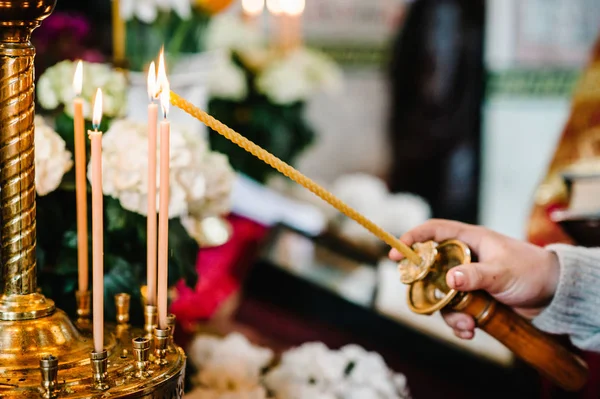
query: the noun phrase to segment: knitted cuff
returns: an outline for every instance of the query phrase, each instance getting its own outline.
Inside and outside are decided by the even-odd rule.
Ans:
[[[549,306],[537,317],[533,320],[533,324],[540,329],[552,334],[569,335],[573,344],[585,350],[600,350],[600,248],[587,248],[577,247],[561,244],[554,244],[545,248],[557,254],[560,266],[560,277],[555,295]]]

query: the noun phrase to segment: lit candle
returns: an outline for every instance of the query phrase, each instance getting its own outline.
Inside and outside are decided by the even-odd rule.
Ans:
[[[303,41],[302,26],[302,18],[305,8],[305,0],[280,0],[284,16],[284,20],[283,24],[285,28],[284,50],[289,51],[296,49],[301,46]]]
[[[77,231],[78,261],[78,287],[80,292],[88,291],[88,241],[87,218],[87,198],[86,165],[85,126],[83,112],[83,101],[81,97],[83,74],[81,61],[78,61],[74,77],[73,86],[76,97],[73,102],[74,112],[74,143],[75,163],[76,197]]]
[[[149,69],[148,78],[148,93],[150,102],[148,106],[148,181],[147,236],[147,293],[146,297],[148,305],[156,305],[157,273],[157,217],[156,194],[156,186],[157,172],[156,168],[157,136],[158,104],[153,101],[157,98],[156,81],[156,74],[155,63],[152,62]]]
[[[263,12],[265,7],[265,0],[242,0],[243,19],[247,24],[255,25],[258,19]]]
[[[266,0],[266,5],[269,12],[271,16],[270,20],[270,24],[271,40],[273,46],[277,47],[281,47],[284,41],[285,33],[281,0]]]
[[[158,311],[159,325],[160,329],[166,329],[168,326],[167,322],[168,316],[167,306],[168,304],[168,255],[169,207],[170,141],[170,124],[167,119],[170,102],[170,88],[165,69],[163,53],[161,51],[158,70],[158,79],[160,91],[160,100],[164,119],[160,123],[160,173],[159,206],[158,245]]]
[[[93,339],[95,352],[102,352],[104,348],[103,307],[103,208],[102,177],[102,134],[99,130],[102,114],[102,92],[98,88],[95,99],[93,113],[93,131],[88,131],[91,142],[92,186],[92,234],[93,300]]]

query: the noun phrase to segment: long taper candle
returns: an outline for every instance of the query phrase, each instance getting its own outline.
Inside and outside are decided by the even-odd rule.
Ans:
[[[83,110],[83,101],[80,96],[82,91],[83,77],[82,62],[78,61],[73,82],[73,86],[76,97],[73,103],[74,111],[74,141],[75,165],[76,197],[77,231],[78,261],[78,284],[79,292],[84,292],[88,291],[89,278],[88,273],[88,245],[87,200],[86,163],[85,128]]]
[[[149,69],[148,78],[148,93],[150,102],[148,106],[148,182],[147,237],[147,293],[146,297],[148,305],[156,305],[157,275],[157,217],[156,194],[156,182],[157,176],[156,171],[157,135],[158,106],[154,101],[157,95],[156,82],[156,73],[154,61],[152,62]]]
[[[95,98],[93,116],[93,124],[94,130],[88,132],[91,142],[92,184],[92,240],[93,294],[93,334],[94,350],[98,353],[104,351],[104,329],[103,325],[104,319],[103,297],[104,293],[103,284],[103,206],[102,179],[102,134],[99,130],[102,114],[102,93],[99,88]]]
[[[240,147],[258,158],[292,180],[300,184],[347,216],[363,226],[374,235],[392,247],[396,249],[415,264],[419,265],[422,261],[419,255],[401,241],[352,208],[327,190],[294,168],[214,118],[175,93],[171,93],[171,100],[172,104],[195,118]]]
[[[170,184],[169,180],[170,168],[170,124],[167,118],[170,102],[170,89],[168,80],[167,80],[163,54],[161,54],[158,71],[158,78],[160,90],[160,101],[163,112],[164,120],[160,122],[160,177],[159,204],[158,249],[158,308],[159,326],[162,330],[167,328],[168,314],[168,244],[169,216],[169,192]]]

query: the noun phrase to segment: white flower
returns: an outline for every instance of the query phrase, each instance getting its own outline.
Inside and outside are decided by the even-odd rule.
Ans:
[[[205,37],[205,45],[208,50],[232,50],[239,51],[254,48],[261,46],[264,40],[260,31],[256,29],[250,28],[247,24],[241,23],[239,19],[231,15],[223,14],[211,18]]]
[[[273,102],[277,104],[287,104],[305,100],[314,93],[320,90],[334,91],[340,88],[342,79],[342,74],[338,67],[324,55],[318,52],[304,48],[302,48],[271,63],[259,76],[257,80],[257,88]]]
[[[237,101],[242,100],[247,97],[248,90],[245,73],[241,68],[234,64],[229,54],[227,52],[226,56],[222,57],[213,69],[212,75],[209,81],[209,92],[212,97]]]
[[[156,19],[159,12],[167,12],[174,11],[181,19],[186,20],[190,18],[192,13],[192,7],[191,0],[121,0],[120,7],[121,18],[127,21],[134,19],[138,19],[142,22],[149,24],[153,23]]]
[[[256,397],[264,390],[257,390],[260,383],[261,371],[273,360],[273,354],[271,350],[254,346],[242,335],[234,333],[221,340],[215,338],[200,336],[191,344],[189,351],[190,359],[199,370],[198,380],[204,389],[216,391],[223,393],[228,392],[234,397],[236,392],[253,392]]]
[[[36,190],[39,196],[43,196],[57,189],[60,184],[65,173],[69,171],[73,165],[71,153],[66,148],[64,140],[49,126],[45,122],[41,116],[35,116],[35,169],[36,167],[35,180]]]
[[[287,395],[291,392],[295,391],[301,386],[307,386],[313,394],[317,392],[326,393],[343,377],[347,360],[339,353],[329,350],[323,343],[308,343],[283,354],[280,365],[268,373],[265,379],[265,383],[269,390],[276,392],[278,398],[295,398]]]
[[[357,345],[350,345],[338,350],[330,350],[321,343],[309,343],[285,353],[279,366],[267,374],[265,381],[267,388],[274,393],[277,399],[331,398],[336,399],[405,399],[409,398],[406,382],[402,375],[394,374],[386,365],[383,359],[379,354],[367,351]]]
[[[359,173],[342,176],[332,185],[332,192],[349,205],[395,236],[400,236],[409,230],[423,223],[431,217],[431,209],[427,202],[420,197],[409,193],[390,194],[384,181],[374,176]],[[376,242],[376,238],[362,226],[350,219],[344,218],[340,223],[341,233],[346,237],[356,241],[365,242]]]
[[[194,204],[196,212],[227,211],[227,199],[229,195],[226,184],[212,181],[215,166],[210,164],[214,159],[218,169],[229,163],[222,155],[209,152],[205,142],[201,136],[176,125],[172,125],[170,139],[170,181],[169,218],[186,216],[190,209],[190,204]],[[148,133],[146,124],[130,120],[117,120],[112,123],[110,128],[103,136],[102,142],[103,152],[103,193],[118,199],[123,208],[147,216],[148,168]],[[159,205],[160,140],[158,140],[157,151],[157,210]],[[88,178],[91,179],[91,168],[88,168]],[[218,204],[213,203],[220,200]]]
[[[83,107],[84,117],[89,120],[92,115],[92,104],[97,88],[101,88],[103,92],[103,115],[112,118],[123,116],[126,110],[127,81],[124,73],[117,71],[107,64],[91,63],[83,62],[83,84],[81,96],[84,103]],[[54,110],[63,105],[66,114],[73,117],[73,101],[75,97],[73,86],[73,79],[76,66],[75,62],[67,60],[62,61],[47,69],[40,78],[37,87],[37,97],[41,106],[48,110]]]
[[[209,152],[201,161],[201,167],[205,184],[205,191],[203,196],[191,197],[189,200],[189,211],[192,216],[201,217],[219,216],[227,213],[230,209],[230,194],[233,188],[235,177],[235,173],[226,156],[216,152]]]

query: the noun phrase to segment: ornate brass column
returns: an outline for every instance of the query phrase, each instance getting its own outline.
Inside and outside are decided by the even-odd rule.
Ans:
[[[0,1],[0,213],[0,228],[1,236],[0,263],[2,279],[0,287],[0,320],[12,320],[29,319],[47,315],[54,310],[53,302],[36,293],[36,225],[34,147],[34,61],[35,51],[30,41],[31,33],[52,11],[55,5],[55,0],[40,0],[34,1],[14,0],[12,1]]]

